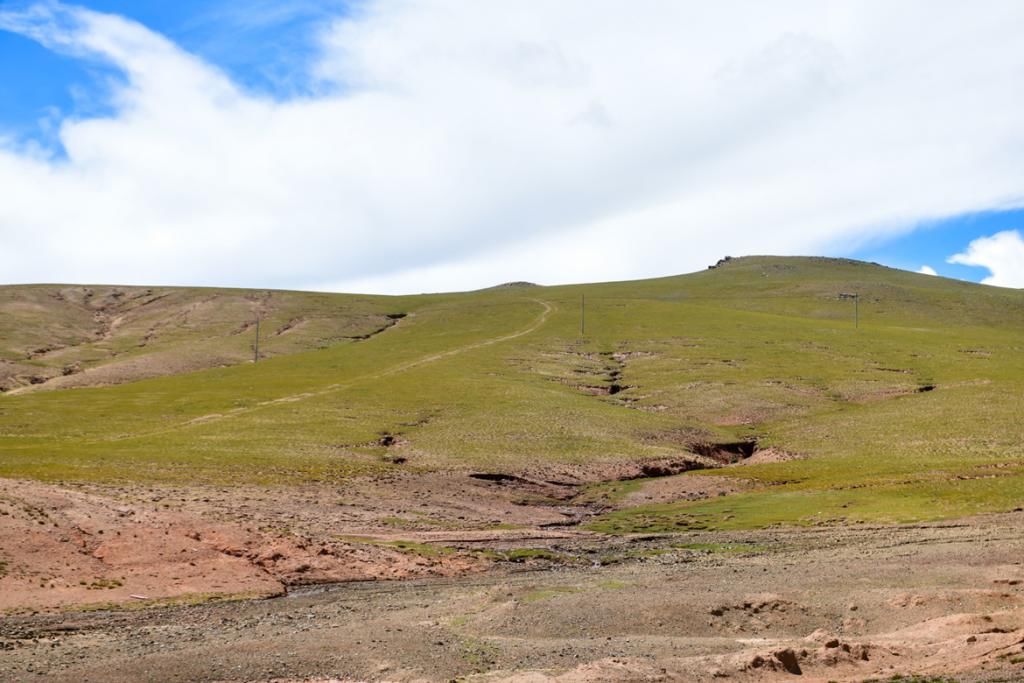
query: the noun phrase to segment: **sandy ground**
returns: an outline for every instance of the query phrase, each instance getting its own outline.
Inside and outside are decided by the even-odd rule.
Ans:
[[[888,680],[896,674],[941,675],[957,681],[1024,681],[1024,512],[933,525],[779,530],[606,538],[577,529],[576,524],[602,508],[600,503],[575,504],[578,487],[564,472],[561,478],[480,479],[459,472],[365,480],[342,488],[266,489],[65,487],[29,482],[0,482],[0,680],[107,681],[449,681],[787,680],[836,681]],[[685,475],[655,480],[643,500],[718,495]],[[444,547],[441,552],[414,545],[423,541]]]

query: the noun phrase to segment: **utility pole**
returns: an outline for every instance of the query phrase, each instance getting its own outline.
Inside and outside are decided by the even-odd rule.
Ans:
[[[255,324],[255,333],[254,356],[254,363],[257,363],[259,359],[259,344],[260,322],[260,318],[257,314]]]
[[[859,293],[844,293],[846,292],[838,294],[840,299],[851,299],[854,301],[855,317],[855,329],[859,327]]]

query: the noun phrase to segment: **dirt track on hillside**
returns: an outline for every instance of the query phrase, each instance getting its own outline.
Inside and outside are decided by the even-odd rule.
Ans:
[[[0,481],[0,562],[5,562],[0,594],[7,615],[0,622],[0,680],[77,681],[447,680],[467,676],[489,681],[694,680],[785,680],[801,672],[801,680],[858,681],[906,673],[954,675],[954,680],[1023,680],[1024,667],[1024,512],[951,523],[908,527],[827,528],[604,538],[573,526],[593,510],[572,504],[571,482],[503,482],[452,473],[357,482],[348,488],[271,490],[75,487]],[[132,610],[87,611],[82,606],[110,601],[129,604]],[[266,595],[269,599],[210,602],[210,594]],[[430,542],[444,551],[435,553],[399,541]],[[671,494],[671,477],[654,490],[659,497]],[[195,604],[155,605],[158,598]],[[691,495],[692,481],[673,495]]]

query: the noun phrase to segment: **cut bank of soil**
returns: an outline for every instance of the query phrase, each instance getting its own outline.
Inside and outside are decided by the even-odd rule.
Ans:
[[[591,510],[572,501],[595,470],[473,476],[467,473],[404,475],[351,482],[348,486],[280,490],[251,488],[68,487],[0,480],[0,600],[7,613],[0,623],[0,680],[102,681],[443,680],[464,676],[496,681],[685,680],[784,680],[800,671],[801,680],[859,681],[901,673],[952,674],[962,681],[1011,680],[1024,674],[1024,512],[949,524],[906,527],[828,528],[606,537],[574,528]],[[730,485],[728,480],[683,474],[649,481],[624,504],[726,492],[692,488]],[[210,603],[217,597],[262,596],[270,599]],[[80,611],[99,602],[135,607]]]
[[[839,530],[821,529],[682,535],[674,543],[749,549],[741,553],[681,549],[608,566],[511,573],[505,571],[455,579],[338,585],[295,591],[286,598],[132,611],[8,616],[0,626],[0,678],[63,681],[325,681],[330,680],[419,681],[468,680],[497,681],[784,680],[831,681],[887,680],[896,674],[944,675],[959,681],[1014,681],[1024,676],[1024,583],[1022,514],[976,519],[967,524]]]

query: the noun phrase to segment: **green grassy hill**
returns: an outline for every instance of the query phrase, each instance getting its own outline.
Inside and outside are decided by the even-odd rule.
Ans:
[[[200,288],[159,288],[57,285],[0,287],[0,392],[117,384],[146,378],[235,364],[253,360],[256,318],[261,322],[261,358],[359,340],[393,324],[391,302],[379,297],[339,297],[329,294]]]
[[[267,338],[265,361],[239,364],[250,352],[246,334],[231,334],[249,319],[264,292],[162,289],[180,310],[204,310],[204,314],[147,316],[137,306],[114,327],[115,310],[90,318],[94,303],[55,301],[54,294],[82,288],[0,287],[5,362],[54,369],[74,358],[84,369],[157,352],[140,342],[156,324],[160,354],[227,358],[184,374],[171,362],[151,374],[172,374],[110,386],[0,395],[0,476],[55,480],[291,483],[339,481],[354,475],[400,470],[475,469],[513,472],[552,463],[586,463],[668,457],[685,452],[699,442],[757,440],[761,447],[800,456],[794,460],[683,474],[753,479],[756,490],[720,499],[637,508],[606,515],[594,528],[615,531],[847,521],[908,521],[1008,509],[1024,504],[1024,429],[1020,416],[1024,386],[1024,292],[986,287],[846,260],[747,256],[696,274],[642,281],[557,287],[505,287],[471,293],[400,298],[273,292],[264,312],[269,333],[302,319],[308,329]],[[854,327],[854,303],[838,297],[842,292],[859,293],[859,327]],[[580,297],[586,300],[586,334],[580,335]],[[63,346],[29,360],[31,350]],[[119,289],[122,299],[146,290]],[[357,343],[351,338],[387,328]]]

